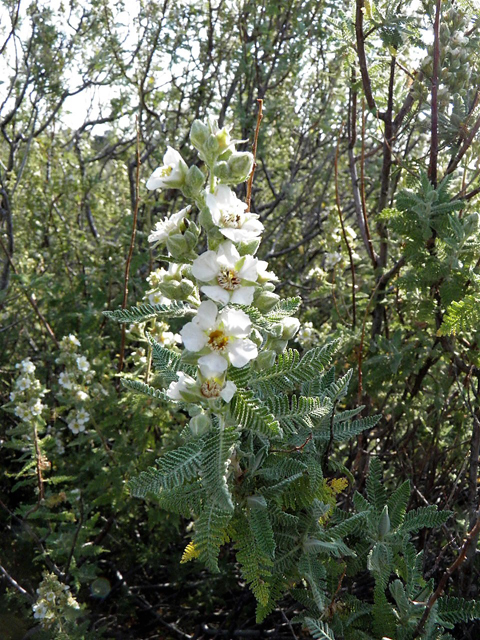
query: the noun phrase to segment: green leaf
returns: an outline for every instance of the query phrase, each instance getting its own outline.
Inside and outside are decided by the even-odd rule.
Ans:
[[[366,487],[368,499],[372,504],[376,512],[380,514],[387,501],[385,488],[383,482],[382,466],[380,460],[374,456],[370,461],[369,473],[366,482]]]
[[[438,511],[437,506],[433,505],[430,505],[425,507],[421,507],[415,510],[409,511],[406,515],[403,524],[400,529],[401,532],[414,532],[426,527],[431,528],[438,527],[445,523],[452,514],[452,511]]]
[[[391,525],[395,529],[401,525],[405,517],[406,509],[410,496],[410,482],[407,480],[396,489],[387,501]]]
[[[104,311],[103,314],[107,317],[114,320],[119,323],[142,323],[154,318],[161,319],[165,319],[185,316],[195,314],[195,310],[183,302],[173,301],[169,305],[161,304],[143,304],[127,309],[121,309]]]
[[[233,448],[238,437],[234,427],[223,428],[222,426],[218,425],[213,427],[205,441],[201,455],[201,476],[202,482],[209,500],[220,508],[224,512],[233,512],[234,508],[231,495],[227,483],[227,478],[228,462]]]
[[[278,420],[269,412],[267,407],[250,391],[245,391],[238,389],[229,406],[230,413],[234,418],[239,427],[264,434],[271,437],[281,435],[281,432]]]
[[[137,392],[142,393],[151,397],[170,402],[170,399],[166,395],[164,391],[155,388],[147,384],[140,381],[126,378],[122,378],[121,381],[122,385]]]
[[[312,635],[315,640],[336,640],[333,632],[330,628],[327,623],[320,621],[315,620],[309,617],[305,617],[305,624],[308,630]]]
[[[181,359],[180,355],[170,349],[164,347],[153,338],[150,333],[146,332],[146,336],[152,348],[152,360],[155,370],[160,374],[167,384],[178,380],[178,371],[183,371],[192,377],[196,377],[196,367],[184,363]]]
[[[195,524],[195,530],[194,543],[196,548],[199,552],[199,557],[212,572],[219,573],[218,562],[218,557],[220,548],[225,542],[227,538],[227,528],[232,516],[232,511],[224,509],[217,504],[213,499],[206,502],[198,519]]]

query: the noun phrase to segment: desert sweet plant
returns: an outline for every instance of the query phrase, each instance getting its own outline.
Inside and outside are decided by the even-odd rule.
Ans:
[[[287,346],[301,326],[294,316],[299,306],[298,298],[281,299],[275,292],[275,276],[256,255],[264,225],[230,187],[248,179],[254,162],[253,154],[237,151],[229,130],[210,119],[206,125],[196,119],[189,137],[204,166],[188,166],[177,151],[169,147],[160,166],[147,181],[147,189],[179,189],[190,203],[184,209],[157,223],[148,240],[164,251],[159,257],[169,268],[155,271],[155,298],[134,308],[105,312],[112,319],[144,328],[157,376],[158,387],[124,376],[124,385],[157,398],[177,403],[191,418],[182,433],[183,445],[164,454],[153,467],[129,482],[131,493],[140,498],[154,493],[161,507],[193,520],[192,538],[183,555],[182,562],[197,559],[214,572],[219,571],[219,553],[228,542],[233,547],[244,578],[257,599],[257,620],[263,620],[288,590],[307,610],[302,620],[315,638],[380,638],[386,635],[407,639],[424,632],[421,618],[425,608],[412,597],[425,603],[434,586],[423,581],[417,555],[408,535],[426,526],[439,526],[450,515],[433,507],[406,514],[409,491],[408,482],[387,499],[379,465],[375,463],[367,485],[368,500],[356,493],[354,515],[336,508],[336,496],[347,487],[349,473],[331,458],[334,445],[376,425],[379,416],[357,418],[363,408],[337,410],[347,391],[352,371],[337,379],[331,361],[337,345],[335,341],[300,352]],[[341,593],[342,581],[369,570],[376,582],[371,603]],[[423,638],[434,638],[452,620],[451,605],[438,601]],[[155,323],[161,323],[162,331],[170,320],[182,338],[183,350],[175,346],[179,337],[166,343],[156,340]]]

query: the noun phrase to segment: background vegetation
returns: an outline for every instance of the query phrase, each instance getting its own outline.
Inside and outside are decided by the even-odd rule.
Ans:
[[[80,637],[134,638],[224,637],[246,629],[255,637],[291,637],[292,604],[287,602],[262,625],[254,625],[252,600],[226,551],[219,578],[180,564],[188,522],[129,495],[124,482],[151,465],[159,453],[175,443],[188,418],[165,404],[127,392],[118,383],[120,331],[101,314],[122,304],[125,267],[137,194],[140,202],[128,304],[141,301],[149,287],[147,276],[159,265],[146,240],[154,222],[182,205],[172,191],[136,193],[136,119],[139,133],[142,183],[160,163],[167,143],[178,149],[190,165],[194,156],[187,137],[192,120],[211,114],[242,124],[234,134],[249,150],[255,126],[257,97],[264,100],[252,204],[266,228],[261,254],[280,277],[278,292],[303,298],[301,345],[320,344],[327,338],[342,338],[336,369],[355,368],[345,408],[365,403],[364,415],[383,414],[380,424],[331,454],[352,472],[351,484],[337,499],[348,510],[355,490],[363,491],[369,460],[380,457],[391,490],[408,478],[413,492],[409,508],[434,504],[455,513],[440,529],[419,531],[414,544],[424,551],[424,573],[437,582],[459,554],[466,534],[479,519],[478,472],[480,443],[479,274],[480,18],[473,2],[320,2],[316,1],[116,2],[50,3],[1,0],[1,14],[0,189],[1,418],[0,551],[1,567],[0,626],[10,639],[54,636],[40,627],[31,610],[45,570],[69,586],[82,608],[76,631]],[[478,534],[448,585],[448,594],[478,598]],[[45,390],[36,418],[25,422],[15,411],[21,396],[10,398],[24,358],[36,365],[28,403]],[[128,332],[124,372],[148,376],[149,348]],[[61,374],[73,373],[89,398],[81,401],[65,385]],[[83,431],[68,425],[81,407],[90,415]],[[479,628],[470,623],[452,631],[459,638],[475,638]],[[367,600],[373,587],[367,577],[350,587]],[[88,360],[81,371],[76,358]]]

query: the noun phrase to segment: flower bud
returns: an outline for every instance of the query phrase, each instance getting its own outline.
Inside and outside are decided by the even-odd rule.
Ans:
[[[231,176],[229,166],[226,161],[216,162],[214,169],[214,175],[222,182],[228,182],[231,180]]]
[[[300,326],[300,322],[297,318],[291,317],[287,317],[281,320],[281,324],[283,329],[282,334],[282,338],[285,340],[289,340],[294,338],[298,331]]]
[[[193,146],[199,150],[202,150],[202,148],[206,142],[209,136],[209,128],[200,121],[201,120],[196,119],[193,123],[191,128],[190,135],[190,140]]]
[[[202,435],[206,433],[210,428],[212,423],[210,417],[204,413],[200,413],[189,420],[189,427],[193,435],[197,437]]]
[[[216,140],[217,140],[220,153],[222,153],[227,150],[231,143],[230,135],[228,129],[222,128],[216,135]]]
[[[172,256],[176,259],[182,259],[188,251],[188,246],[187,241],[183,234],[179,233],[168,235],[166,243],[167,248]]]
[[[189,169],[186,175],[184,188],[182,189],[185,194],[190,197],[194,197],[204,186],[205,180],[205,176],[201,170],[195,165],[192,165]]]
[[[261,312],[266,313],[272,309],[280,300],[280,296],[272,292],[266,291],[262,291],[255,300],[254,303],[255,305]]]
[[[256,369],[260,371],[271,368],[275,364],[276,355],[275,351],[269,349],[259,353],[259,354],[255,362]]]
[[[207,140],[204,146],[204,154],[208,164],[213,164],[220,152],[220,147],[219,143],[217,139],[214,135],[210,135]]]
[[[253,155],[249,152],[233,152],[228,161],[228,166],[231,174],[236,183],[243,182],[249,178],[253,165]]]
[[[191,295],[195,288],[195,285],[189,280],[185,278],[180,282],[174,280],[163,282],[159,287],[161,293],[166,296],[172,300],[186,300]]]
[[[390,520],[388,512],[388,507],[389,506],[385,505],[381,514],[378,527],[378,531],[380,539],[383,539],[389,532],[391,527]]]

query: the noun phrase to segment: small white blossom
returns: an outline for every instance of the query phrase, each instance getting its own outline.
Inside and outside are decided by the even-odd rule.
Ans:
[[[12,391],[11,393],[10,391],[9,397],[12,402],[15,400],[16,396],[16,392]]]
[[[85,426],[83,423],[79,422],[77,418],[74,418],[68,422],[68,428],[76,435],[80,432],[86,431],[85,430]]]
[[[89,421],[90,417],[90,414],[83,408],[78,411],[77,410],[76,419],[81,425],[85,424]]]
[[[182,343],[182,338],[180,334],[174,334],[173,332],[165,331],[160,334],[158,341],[164,346],[169,347],[176,346],[174,345],[178,344]]]
[[[162,304],[166,305],[170,304],[170,300],[159,292],[160,291],[156,291],[148,295],[148,299],[151,305],[152,304]]]
[[[16,406],[14,410],[14,414],[22,420],[23,420],[27,421],[30,416],[30,412],[26,406],[22,404],[20,404]]]
[[[21,369],[23,373],[27,373],[30,374],[34,373],[36,368],[34,364],[31,362],[30,358],[25,359],[19,363],[17,363],[16,367],[17,369]]]
[[[34,613],[34,618],[39,619],[44,619],[48,611],[48,609],[46,603],[42,600],[40,600],[33,604],[32,608]]]
[[[316,332],[313,326],[312,322],[305,322],[301,327],[298,333],[297,338],[299,342],[307,344],[313,342],[316,336]]]
[[[45,407],[44,406],[38,398],[34,404],[30,406],[30,410],[33,416],[39,416]]]
[[[247,205],[237,198],[233,191],[227,185],[219,185],[213,193],[206,193],[206,204],[209,210],[215,225],[219,227],[219,231],[228,239],[235,243],[242,242],[247,242],[256,239],[262,232],[264,228],[263,224],[258,220],[259,216],[246,211]]]
[[[328,270],[332,270],[342,259],[342,255],[338,252],[334,252],[332,253],[327,253],[325,257],[325,269]]]
[[[169,235],[180,231],[180,226],[186,216],[192,207],[187,205],[187,207],[169,217],[157,222],[153,230],[148,237],[148,241],[151,243],[157,243],[157,244],[166,242]]]
[[[182,400],[182,392],[187,392],[196,386],[196,381],[192,377],[187,374],[183,372],[179,371],[178,374],[178,380],[170,383],[169,387],[166,392],[166,395],[171,399],[177,401]]]
[[[85,372],[87,372],[90,368],[90,364],[88,361],[85,356],[80,356],[76,358],[77,365],[80,371]]]
[[[83,402],[88,400],[89,398],[88,394],[82,390],[80,389],[75,392],[75,399],[80,402]]]
[[[73,386],[73,382],[71,376],[66,372],[61,372],[59,376],[59,380],[58,381],[60,386],[66,389],[70,390]]]
[[[20,376],[16,381],[16,386],[18,390],[23,391],[31,387],[32,385],[32,380],[29,378],[24,376]]]
[[[73,346],[81,347],[81,344],[77,337],[73,334],[69,334],[67,338],[67,341]]]
[[[188,168],[179,152],[168,146],[163,158],[163,166],[157,168],[146,182],[146,189],[151,190],[159,188],[167,188],[180,186],[183,181]]]

